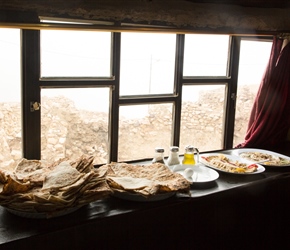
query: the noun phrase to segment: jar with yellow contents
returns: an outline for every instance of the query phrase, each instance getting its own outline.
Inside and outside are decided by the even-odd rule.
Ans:
[[[199,150],[191,145],[190,145],[185,148],[185,150],[184,157],[182,161],[182,164],[187,165],[194,165],[199,162]],[[196,152],[196,156],[195,158],[195,154]]]

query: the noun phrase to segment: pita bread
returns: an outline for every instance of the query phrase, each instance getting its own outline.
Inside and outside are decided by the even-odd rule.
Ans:
[[[69,210],[70,211],[75,211],[75,209],[107,196],[113,192],[108,185],[105,177],[109,168],[95,169],[92,163],[93,157],[82,156],[77,161],[73,162],[66,159],[61,159],[54,163],[47,165],[40,161],[34,160],[21,159],[15,168],[9,169],[0,168],[0,205],[1,205],[16,211],[32,213],[46,213],[50,218],[54,214],[59,214],[58,212]]]
[[[80,173],[80,172],[71,166],[69,162],[63,162],[56,166],[55,169],[46,175],[44,180],[42,189],[54,189],[67,186],[72,184],[84,175]]]
[[[44,166],[43,165],[41,161],[37,160],[28,160],[24,158],[17,164],[17,165],[15,169],[14,168],[14,173],[18,181],[22,182],[26,182],[28,181],[33,184],[38,185],[42,185],[44,178],[47,173],[51,171],[51,169]]]
[[[6,172],[1,169],[0,170],[0,183],[5,183],[7,180],[7,176]]]
[[[31,189],[32,187],[30,182],[25,183],[21,183],[16,180],[10,176],[8,176],[7,179],[6,183],[1,185],[2,187],[0,190],[0,194],[9,195],[11,195],[17,193],[22,193],[27,191]]]
[[[89,156],[87,157],[84,155],[77,160],[78,161],[72,162],[71,161],[71,165],[76,168],[79,172],[83,173],[87,173],[94,169],[93,163],[94,159],[94,157],[93,156]]]
[[[116,188],[118,188],[126,190],[135,190],[144,189],[149,187],[149,188],[154,185],[154,181],[143,178],[135,178],[128,176],[124,176],[126,177],[109,177],[108,176],[107,181],[109,181],[111,187]]]
[[[107,167],[112,169],[107,173],[109,173],[106,178],[109,185],[112,189],[120,192],[125,191],[138,193],[142,195],[154,195],[164,193],[172,192],[176,192],[189,193],[190,187],[190,183],[181,175],[177,173],[172,172],[168,167],[163,164],[159,163],[155,163],[150,165],[142,166],[144,165],[135,165],[124,163],[118,163],[112,162],[111,164],[107,164]]]

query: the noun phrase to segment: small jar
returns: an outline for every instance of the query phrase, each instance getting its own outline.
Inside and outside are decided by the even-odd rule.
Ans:
[[[170,167],[171,166],[180,164],[179,153],[179,147],[175,146],[171,146],[170,149],[170,154],[167,161],[167,165]]]
[[[165,164],[164,155],[164,148],[155,148],[155,155],[152,161],[152,163],[160,163]]]
[[[184,158],[182,162],[182,164],[189,165],[195,165],[196,163],[194,154],[196,151],[197,155],[197,164],[199,161],[199,153],[198,149],[193,147],[193,146],[190,145],[185,148]]]

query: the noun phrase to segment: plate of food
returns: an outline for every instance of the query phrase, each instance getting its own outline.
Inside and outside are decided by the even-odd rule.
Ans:
[[[254,162],[261,162],[258,164],[260,164],[267,167],[289,167],[290,165],[290,157],[271,151],[253,148],[243,148],[241,149],[237,149],[233,151],[233,153],[241,158]]]
[[[218,172],[213,169],[207,167],[200,164],[192,165],[194,166],[179,164],[181,165],[176,165],[173,169],[173,171],[179,173],[185,177],[189,182],[194,183],[205,183],[214,181],[219,178],[219,176]]]
[[[183,193],[190,194],[190,183],[180,174],[172,172],[166,165],[159,163],[154,163],[150,165],[135,165],[127,163],[117,163],[113,162],[106,165],[109,170],[106,179],[108,184],[113,191],[112,196],[114,196],[125,200],[136,201],[154,201],[163,200],[173,196],[177,193]]]
[[[265,171],[265,168],[259,164],[254,163],[251,161],[249,161],[238,156],[219,153],[211,153],[207,154],[204,154],[200,155],[200,162],[209,167],[222,172],[241,175],[248,175],[257,174],[261,173]]]

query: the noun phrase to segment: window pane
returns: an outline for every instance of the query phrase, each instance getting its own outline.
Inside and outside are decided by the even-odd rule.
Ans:
[[[247,131],[248,123],[255,98],[261,81],[265,70],[268,63],[272,45],[272,42],[262,41],[250,41],[242,40],[241,42],[238,84],[236,105],[235,124],[234,137],[233,146],[243,142]]]
[[[41,33],[41,76],[44,77],[110,77],[111,75],[110,67],[111,47],[111,32],[105,32],[76,31],[50,30],[43,30]]]
[[[41,158],[51,162],[66,157],[70,159],[75,159],[84,154],[93,155],[95,158],[95,164],[100,164],[107,163],[108,155],[108,130],[109,88],[75,88],[73,89],[41,89],[41,96]]]
[[[176,34],[161,34],[139,33],[122,33],[121,40],[121,62],[120,85],[120,95],[137,95],[156,94],[173,93],[174,75],[175,56]]]
[[[226,76],[227,74],[228,53],[229,45],[229,35],[198,35],[186,34],[185,37],[184,65],[183,72],[184,76]]]
[[[13,165],[15,161],[19,160],[22,156],[22,148],[21,144],[22,140],[21,123],[21,95],[20,88],[21,84],[20,75],[20,29],[0,29],[0,106],[0,146],[1,144],[0,158],[1,166],[6,166]]]
[[[120,109],[119,136],[119,146],[118,161],[134,160],[154,157],[154,153],[155,147],[163,147],[165,150],[165,155],[168,155],[171,140],[172,118],[172,104],[151,104],[149,105],[121,106]]]
[[[206,151],[222,149],[222,137],[223,133],[222,131],[224,120],[224,110],[225,90],[225,86],[221,85],[217,86],[184,86],[183,89],[182,106],[180,140],[180,150],[183,154],[184,148],[188,145],[192,145],[202,151]]]

